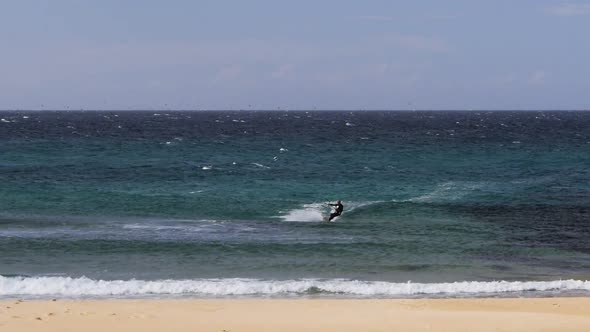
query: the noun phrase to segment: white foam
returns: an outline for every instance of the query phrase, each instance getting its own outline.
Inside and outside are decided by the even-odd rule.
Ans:
[[[79,278],[61,277],[0,277],[0,297],[23,296],[58,296],[69,297],[112,296],[121,297],[130,296],[163,295],[219,296],[240,295],[266,296],[277,295],[302,295],[312,293],[319,293],[355,296],[386,296],[435,295],[453,296],[498,293],[518,293],[527,291],[551,291],[555,292],[576,291],[590,291],[590,281],[572,280],[513,282],[502,281],[484,282],[472,282],[468,281],[447,283],[400,283],[377,281],[366,281],[343,279],[308,279],[286,280],[268,280],[235,278],[227,279],[157,280],[153,281],[139,280],[96,280],[84,277]]]
[[[325,205],[318,203],[311,204],[306,204],[301,208],[291,210],[281,217],[285,221],[291,221],[310,222],[323,221],[324,217],[323,212],[327,211]]]
[[[431,192],[418,197],[409,199],[410,202],[444,202],[455,201],[482,189],[486,186],[486,183],[474,182],[455,182],[451,181],[440,184]]]
[[[157,231],[166,230],[170,230],[191,231],[197,231],[204,227],[202,226],[197,226],[175,225],[157,225],[131,224],[127,224],[122,226],[123,229],[136,229],[153,230]]]
[[[285,221],[291,221],[310,222],[323,221],[325,216],[327,216],[329,207],[324,203],[312,203],[310,204],[306,204],[301,208],[294,209],[287,212],[280,217]],[[382,203],[386,201],[377,201],[357,202],[343,201],[344,207],[344,214],[349,213],[359,208],[361,208],[375,204]]]
[[[259,163],[251,163],[254,165],[258,167],[266,169],[270,169],[270,167],[264,165]]]

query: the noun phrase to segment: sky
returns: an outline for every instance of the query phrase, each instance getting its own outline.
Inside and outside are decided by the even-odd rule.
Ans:
[[[192,0],[1,0],[0,5],[0,110],[23,109],[44,110],[55,109],[142,110],[169,109],[200,110],[274,109],[405,110],[553,110],[590,110],[590,1],[528,0],[418,0],[411,1],[283,0]]]

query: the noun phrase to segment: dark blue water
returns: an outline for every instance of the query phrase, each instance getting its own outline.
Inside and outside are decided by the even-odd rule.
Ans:
[[[435,283],[462,281],[549,281],[563,279],[587,280],[590,274],[590,112],[128,112],[0,112],[0,273],[6,282],[38,281],[41,276],[97,280],[222,280],[219,289],[226,289],[230,278],[243,278],[250,287],[254,281],[324,280],[332,285],[338,280]],[[345,206],[344,214],[334,223],[321,222],[330,211],[324,203],[341,199]],[[11,289],[4,294],[19,293]]]

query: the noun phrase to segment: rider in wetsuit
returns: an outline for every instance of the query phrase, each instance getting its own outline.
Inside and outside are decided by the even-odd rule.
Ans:
[[[335,207],[335,211],[332,213],[331,213],[329,218],[328,221],[330,221],[336,217],[341,215],[343,211],[343,205],[339,199],[336,204],[326,203],[330,206],[331,206]]]

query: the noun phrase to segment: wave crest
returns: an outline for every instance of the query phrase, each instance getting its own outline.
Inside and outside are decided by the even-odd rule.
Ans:
[[[110,296],[120,297],[133,296],[168,295],[211,296],[268,296],[322,294],[337,294],[343,296],[382,296],[443,295],[447,296],[472,295],[495,293],[515,293],[529,291],[590,291],[590,281],[572,280],[512,282],[504,281],[483,282],[469,281],[446,283],[401,283],[378,281],[366,281],[343,279],[312,279],[278,280],[245,279],[241,278],[214,279],[158,280],[151,281],[141,280],[96,280],[85,277],[76,278],[66,277],[0,277],[0,297],[23,296],[48,296],[77,297]]]

